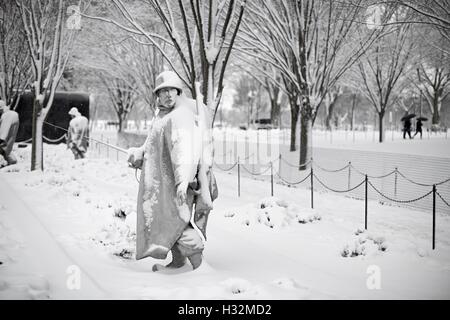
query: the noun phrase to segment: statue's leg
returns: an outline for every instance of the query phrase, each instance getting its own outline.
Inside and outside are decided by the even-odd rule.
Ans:
[[[17,159],[12,152],[7,156],[6,156],[5,160],[7,161],[8,165],[12,165],[17,163]]]
[[[78,152],[76,148],[74,147],[72,147],[71,150],[73,154],[75,159],[78,159]]]
[[[194,269],[198,268],[202,261],[202,256],[204,245],[202,239],[196,230],[189,226],[183,233],[178,241],[177,241],[176,245],[179,249],[182,255],[187,258],[192,265]]]
[[[186,261],[186,257],[184,256],[180,250],[177,245],[174,245],[171,250],[172,256],[172,261],[167,265],[165,266],[168,268],[179,268],[185,265]]]
[[[189,261],[193,267],[194,270],[198,268],[201,265],[202,261],[202,253],[197,253],[188,257]]]

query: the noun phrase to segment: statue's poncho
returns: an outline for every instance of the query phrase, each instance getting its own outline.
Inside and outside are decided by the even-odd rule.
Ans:
[[[137,211],[137,230],[136,259],[141,259],[149,256],[163,260],[189,223],[191,215],[191,210],[186,203],[178,205],[176,194],[177,186],[181,183],[187,185],[195,179],[200,158],[206,144],[203,140],[208,136],[203,129],[195,125],[195,101],[182,96],[178,98],[176,106],[172,111],[162,109],[153,121],[145,144],[140,149],[144,157],[139,187]],[[140,158],[140,154],[135,154],[136,158]]]

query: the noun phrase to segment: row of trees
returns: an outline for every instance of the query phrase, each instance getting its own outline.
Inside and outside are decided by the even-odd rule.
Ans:
[[[66,12],[72,15],[72,10],[64,5],[63,1],[36,1],[17,0],[13,1],[2,1],[0,5],[0,49],[1,53],[0,68],[0,90],[1,98],[14,108],[18,102],[18,98],[24,89],[30,89],[34,96],[32,123],[33,136],[31,169],[43,169],[42,130],[44,121],[52,105],[56,89],[61,79],[70,55],[70,50],[75,38],[77,27],[72,24],[74,17],[66,21]]]
[[[388,110],[396,104],[404,105],[404,101],[418,91],[426,98],[432,115],[432,123],[437,126],[443,99],[449,92],[450,79],[448,65],[448,54],[449,2],[432,1],[428,4],[410,1],[384,1],[373,3],[369,1],[262,1],[254,1],[248,8],[239,37],[241,41],[236,45],[244,74],[252,74],[256,83],[270,82],[279,88],[288,97],[291,113],[291,152],[296,149],[295,132],[300,114],[300,164],[305,163],[309,157],[309,135],[320,110],[324,108],[328,125],[332,117],[332,111],[337,100],[342,93],[350,90],[365,97],[372,105],[379,118],[379,141],[383,142],[383,120]]]
[[[66,4],[61,0],[16,0],[12,2],[2,2],[0,16],[1,68],[0,95],[10,103],[27,85],[35,95],[32,169],[42,168],[42,124],[51,107],[54,93],[63,75],[71,54],[70,68],[91,73],[93,87],[102,84],[119,119],[119,130],[135,105],[154,109],[153,87],[156,75],[168,67],[178,73],[192,97],[196,99],[195,82],[200,81],[203,101],[212,110],[211,127],[219,109],[225,83],[241,84],[236,90],[249,98],[241,100],[241,105],[247,109],[258,93],[265,91],[270,103],[271,117],[277,125],[283,104],[289,104],[291,120],[291,151],[296,150],[295,131],[300,120],[300,165],[309,158],[311,132],[320,110],[324,109],[329,123],[337,100],[343,92],[354,91],[365,96],[378,114],[380,131],[379,141],[383,141],[383,117],[394,104],[402,104],[413,91],[419,91],[428,100],[433,116],[432,122],[438,125],[440,108],[449,88],[449,1],[430,0],[425,4],[420,1],[326,0],[251,0],[118,0],[76,1],[76,7]],[[243,77],[251,80],[257,85],[246,85]],[[23,24],[16,24],[18,17]],[[81,31],[82,37],[75,38]]]

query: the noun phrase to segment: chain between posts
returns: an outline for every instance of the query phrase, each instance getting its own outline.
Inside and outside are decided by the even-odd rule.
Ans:
[[[222,171],[229,171],[233,169],[238,163],[239,162],[236,162],[230,167],[226,169],[221,168],[216,162],[214,159],[214,163],[217,168]]]
[[[378,194],[387,199],[393,202],[400,203],[410,203],[418,201],[428,196],[434,192],[432,191],[431,191],[417,198],[409,200],[397,200],[389,197],[385,195],[380,191],[369,181],[368,182],[368,183]]]
[[[327,172],[331,173],[335,173],[340,172],[348,168],[349,166],[349,164],[348,164],[342,168],[334,170],[332,170],[326,169],[320,166],[315,162],[314,161],[314,166],[315,166],[321,170]]]
[[[294,168],[298,168],[300,167],[309,165],[312,161],[313,160],[310,160],[305,163],[297,165],[294,165],[289,162],[283,158],[282,157],[280,154],[279,159],[280,160],[285,163],[289,166]]]
[[[363,183],[364,185],[365,180],[364,180],[360,183],[354,187],[350,188],[346,190],[339,190],[333,189],[329,187],[318,178],[317,175],[314,174],[314,176],[321,185],[325,188],[333,192],[340,193],[345,193],[350,192],[356,189],[362,185]]]
[[[305,178],[300,181],[296,182],[290,182],[281,177],[282,176],[277,173],[276,174],[280,180],[289,185],[295,185],[303,183],[305,181],[310,177],[311,173],[308,174]]]
[[[367,174],[368,178],[376,179],[380,179],[385,178],[391,175],[396,173],[397,171],[397,169],[394,169],[394,170],[387,174],[379,176],[374,176],[368,175]],[[350,165],[355,171],[361,175],[365,176],[366,174],[362,172],[356,168],[351,164]]]
[[[257,176],[262,175],[263,175],[270,170],[273,170],[270,168],[273,168],[273,163],[279,160],[279,158],[278,157],[273,160],[262,166],[269,166],[262,172],[256,173],[252,172],[249,170],[242,164],[243,169],[249,173],[249,174]]]
[[[442,196],[437,190],[436,193],[439,197],[444,203],[445,204],[449,207],[450,207],[450,205]]]
[[[398,170],[397,169],[398,174],[403,177],[403,178],[411,183],[421,186],[428,187],[430,187],[434,185],[438,186],[439,185],[446,183],[450,181],[450,178],[445,180],[438,183],[432,184],[427,184],[419,183],[407,177],[402,173]]]
[[[249,170],[242,164],[243,165],[241,165],[244,170],[250,174],[256,176],[263,175],[270,170],[270,166],[266,168],[263,172],[256,173],[252,172]]]

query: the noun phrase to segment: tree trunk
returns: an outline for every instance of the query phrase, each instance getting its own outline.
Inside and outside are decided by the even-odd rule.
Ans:
[[[122,117],[119,113],[118,117],[119,121],[118,130],[119,133],[122,132],[122,128],[123,122]]]
[[[328,107],[328,112],[325,121],[325,125],[327,130],[331,131],[331,122],[333,117],[333,113],[335,104],[335,101],[333,101]]]
[[[308,104],[304,106],[301,113],[300,126],[300,148],[299,169],[300,171],[308,169],[307,168],[306,162],[310,159],[311,155],[311,145],[310,140],[312,132],[311,133],[312,125],[312,114],[310,105]]]
[[[440,97],[436,92],[433,97],[433,108],[432,121],[432,125],[439,125],[440,121],[440,106],[441,102]]]
[[[378,112],[379,120],[379,141],[381,144],[384,140],[384,130],[383,121],[385,113],[383,110],[382,112]]]
[[[290,151],[296,151],[296,130],[298,119],[299,111],[299,107],[296,103],[296,99],[290,99],[291,109],[291,128],[290,147]]]
[[[352,103],[351,111],[350,126],[350,130],[353,131],[354,127],[354,112],[356,105],[356,94],[353,94]]]
[[[212,110],[214,105],[215,100],[214,97],[214,80],[213,73],[214,75],[214,70],[212,65],[210,65],[208,69],[208,78],[207,97],[207,102],[206,104],[210,110]],[[212,126],[214,124],[211,124],[211,128]]]
[[[272,125],[279,128],[280,124],[279,122],[280,114],[281,105],[277,103],[277,99],[276,98],[272,98],[271,101],[271,115],[270,113],[271,121]]]
[[[44,115],[42,115],[42,107],[39,102],[35,97],[33,105],[32,126],[32,140],[31,163],[31,171],[38,170],[43,171],[43,139],[42,135],[43,129]]]

